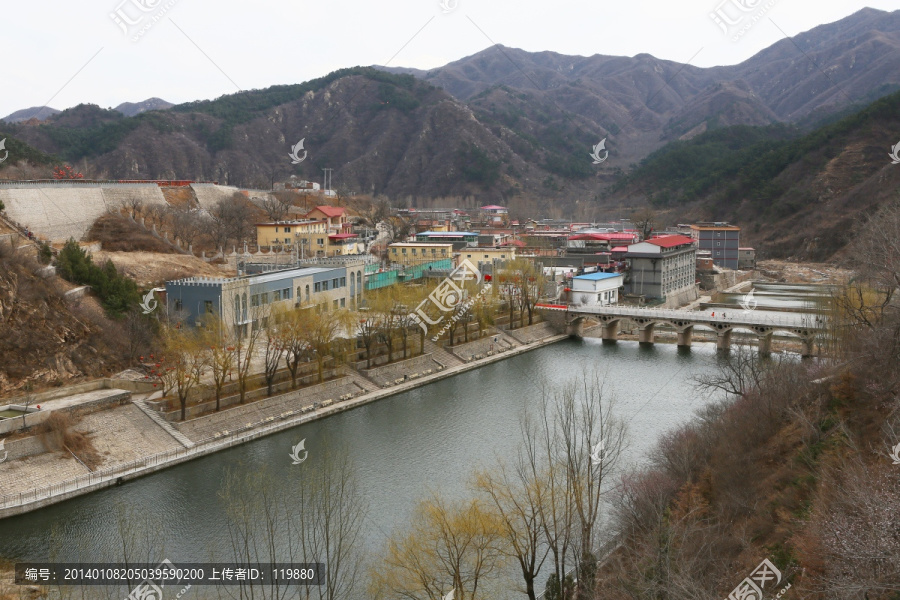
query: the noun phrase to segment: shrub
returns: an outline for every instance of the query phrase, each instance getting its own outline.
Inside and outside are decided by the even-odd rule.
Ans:
[[[74,239],[70,239],[59,253],[57,264],[59,274],[65,279],[74,283],[91,286],[99,298],[104,308],[110,316],[118,317],[125,313],[129,308],[140,300],[136,283],[124,275],[119,274],[114,264],[108,260],[102,267],[93,263],[91,255],[78,245]]]

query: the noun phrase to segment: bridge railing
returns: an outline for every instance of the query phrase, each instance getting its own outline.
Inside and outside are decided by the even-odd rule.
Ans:
[[[746,311],[736,308],[733,316],[728,316],[728,310],[702,311],[694,311],[675,309],[639,307],[624,307],[615,305],[607,306],[587,306],[569,305],[569,312],[589,314],[607,314],[626,317],[651,318],[658,318],[667,320],[678,319],[716,323],[733,323],[737,325],[762,325],[788,327],[801,327],[811,329],[820,329],[825,327],[827,320],[823,317],[798,315],[794,318],[768,315],[755,315],[753,311]]]

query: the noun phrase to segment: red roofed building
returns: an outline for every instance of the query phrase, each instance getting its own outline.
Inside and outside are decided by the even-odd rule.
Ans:
[[[319,221],[326,221],[330,230],[336,232],[341,232],[345,233],[349,231],[351,227],[348,217],[344,208],[325,205],[321,205],[314,208],[305,215],[305,219],[311,219]]]
[[[647,299],[664,300],[671,304],[679,305],[698,298],[696,283],[696,248],[691,237],[676,235],[668,235],[629,245],[624,257],[628,264],[628,272],[625,283],[626,294],[642,295]]]

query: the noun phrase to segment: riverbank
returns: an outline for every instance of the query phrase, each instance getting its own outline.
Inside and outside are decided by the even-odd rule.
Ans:
[[[151,474],[188,461],[217,452],[392,396],[545,346],[567,338],[569,336],[553,334],[536,339],[522,339],[517,347],[503,346],[502,351],[475,354],[473,359],[456,356],[456,364],[428,374],[422,374],[387,388],[370,391],[345,400],[337,400],[331,405],[314,408],[308,412],[286,411],[275,417],[268,417],[258,423],[248,423],[242,430],[226,431],[215,439],[186,446],[165,433],[164,442],[157,439],[153,448],[164,447],[162,451],[141,456],[113,468],[72,477],[72,472],[59,468],[58,462],[52,468],[56,473],[63,472],[68,475],[67,479],[54,481],[50,478],[41,478],[47,485],[0,498],[0,519],[25,513]],[[517,331],[501,334],[516,339]],[[277,401],[279,397],[273,397],[262,402]],[[158,433],[163,433],[163,428],[156,423]],[[137,403],[128,409],[138,410]]]

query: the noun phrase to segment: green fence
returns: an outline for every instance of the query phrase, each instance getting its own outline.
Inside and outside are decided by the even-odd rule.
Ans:
[[[398,283],[406,282],[422,278],[427,271],[432,270],[448,270],[452,269],[452,259],[444,259],[417,265],[408,265],[402,268],[396,268],[379,272],[369,273],[367,268],[365,286],[365,290],[369,291],[389,286]]]

